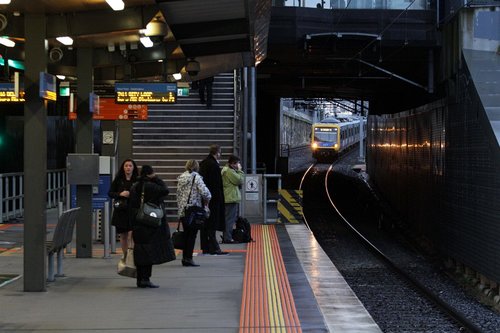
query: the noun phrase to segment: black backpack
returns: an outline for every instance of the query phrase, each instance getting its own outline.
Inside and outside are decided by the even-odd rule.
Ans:
[[[240,243],[245,243],[253,241],[252,237],[251,236],[251,226],[247,219],[242,217],[238,217],[236,221],[236,228],[233,230],[232,235],[233,240]]]

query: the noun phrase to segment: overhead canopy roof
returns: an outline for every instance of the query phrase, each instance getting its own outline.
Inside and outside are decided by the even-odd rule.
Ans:
[[[104,0],[13,0],[10,5],[0,5],[0,13],[5,16],[5,25],[0,24],[0,33],[15,40],[19,44],[14,48],[0,53],[12,59],[23,59],[22,45],[24,38],[24,19],[27,14],[42,14],[47,16],[47,37],[51,63],[49,69],[50,73],[71,75],[76,64],[75,49],[81,47],[94,48],[95,76],[97,80],[115,80],[127,75],[122,68],[126,63],[131,64],[130,76],[134,79],[160,77],[182,70],[188,59],[194,59],[200,63],[200,73],[195,77],[185,76],[187,80],[201,78],[245,66],[252,66],[264,59],[267,51],[267,39],[270,16],[271,0],[167,0],[125,0],[125,9],[121,11],[113,11]],[[144,48],[139,41],[140,33],[152,19],[162,22],[166,25],[162,36],[151,36],[155,45],[151,48]],[[62,35],[71,36],[74,40],[73,46],[69,48],[58,42],[55,38]],[[53,48],[60,48],[63,56],[50,54]]]

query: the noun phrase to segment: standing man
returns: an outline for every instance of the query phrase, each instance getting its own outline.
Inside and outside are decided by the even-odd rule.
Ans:
[[[239,204],[241,200],[241,195],[240,188],[244,181],[244,174],[240,163],[240,159],[234,155],[230,155],[227,165],[223,168],[221,173],[222,175],[225,203],[225,219],[226,227],[223,234],[223,243],[229,244],[234,243],[232,236],[233,228],[238,215],[239,208]]]
[[[212,88],[214,80],[214,77],[209,77],[198,81],[200,103],[205,104],[206,102],[208,110],[212,105]]]
[[[202,177],[212,196],[209,205],[210,215],[205,225],[201,230],[200,234],[201,240],[201,247],[203,254],[222,255],[229,254],[221,250],[216,238],[216,231],[225,231],[225,225],[224,194],[220,165],[219,164],[219,160],[221,156],[221,147],[216,144],[212,144],[209,148],[209,154],[200,164],[200,168],[199,173]]]

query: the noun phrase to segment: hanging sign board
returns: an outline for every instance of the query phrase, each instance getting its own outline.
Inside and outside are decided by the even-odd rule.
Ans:
[[[39,96],[44,99],[52,101],[56,101],[57,99],[56,77],[53,75],[44,72],[40,72],[39,81],[40,81],[39,88]]]
[[[148,109],[147,105],[133,104],[116,104],[114,98],[107,98],[100,97],[98,100],[98,107],[94,109],[93,116],[92,115],[93,120],[147,120],[148,116]],[[69,120],[75,120],[77,116],[76,112],[69,112]]]
[[[115,99],[117,104],[169,104],[176,103],[177,97],[177,83],[115,83]]]
[[[0,103],[16,103],[23,102],[25,101],[24,96],[24,91],[22,88],[19,93],[19,97],[16,97],[14,83],[0,83]]]

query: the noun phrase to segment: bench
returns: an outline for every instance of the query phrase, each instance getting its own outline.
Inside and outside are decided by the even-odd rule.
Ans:
[[[78,212],[81,207],[77,207],[65,211],[59,216],[58,221],[53,234],[52,240],[46,242],[46,246],[48,258],[48,274],[47,281],[51,282],[55,281],[55,276],[59,277],[64,276],[62,267],[63,251],[66,246],[72,241],[74,228]],[[57,252],[57,274],[54,274],[54,256]]]

